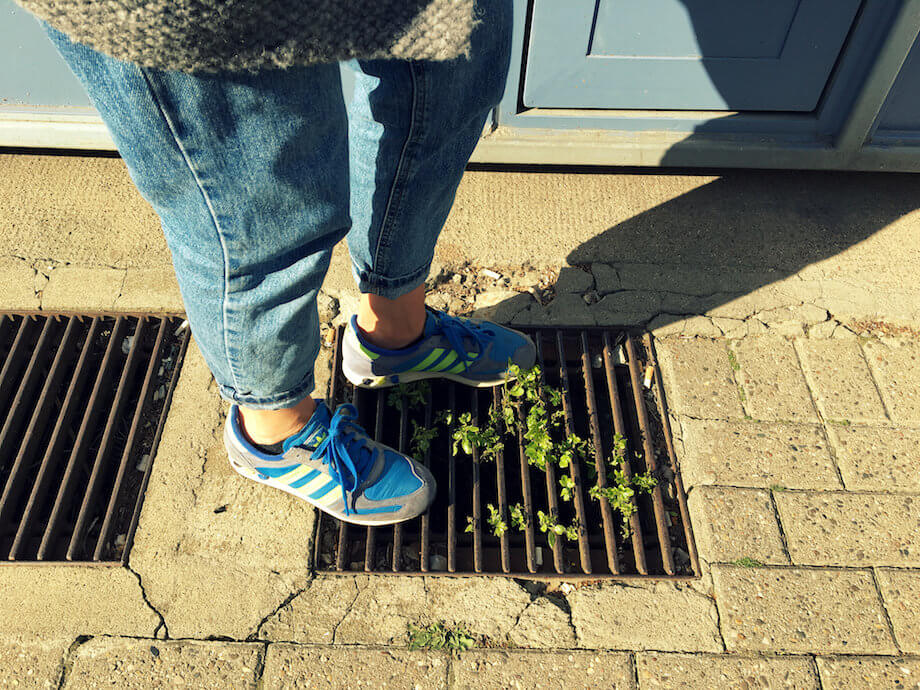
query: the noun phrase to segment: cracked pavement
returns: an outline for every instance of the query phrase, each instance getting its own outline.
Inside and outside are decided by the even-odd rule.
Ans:
[[[188,683],[203,687],[292,687],[299,683],[375,687],[918,687],[920,679],[920,489],[916,471],[920,438],[920,226],[913,175],[736,172],[720,175],[469,172],[439,245],[428,297],[440,307],[517,323],[635,325],[653,330],[671,410],[671,420],[703,572],[694,582],[587,582],[569,591],[508,579],[315,574],[310,561],[314,514],[296,499],[243,481],[226,464],[220,433],[226,409],[195,346],[189,349],[156,458],[127,569],[23,564],[0,569],[0,681],[28,687],[147,686]],[[0,309],[182,311],[157,218],[134,190],[120,159],[2,154],[0,162]],[[466,627],[478,646],[456,657],[436,651],[407,652],[406,625],[438,622]],[[343,319],[356,300],[346,255],[336,251],[320,305],[326,327]],[[328,378],[328,348],[317,379]]]

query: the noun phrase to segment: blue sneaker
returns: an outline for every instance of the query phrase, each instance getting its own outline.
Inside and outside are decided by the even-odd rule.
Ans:
[[[425,511],[433,499],[436,489],[435,479],[424,466],[388,447],[371,440],[358,424],[356,407],[349,404],[340,405],[333,416],[323,401],[317,401],[316,411],[302,431],[285,441],[282,455],[265,454],[253,446],[244,435],[239,423],[237,406],[232,406],[224,431],[224,439],[232,468],[247,479],[282,490],[306,501],[323,511],[343,521],[361,525],[386,525],[414,518]]]
[[[523,333],[485,320],[456,317],[428,308],[426,321],[421,339],[408,347],[397,350],[388,350],[370,344],[358,330],[356,317],[352,317],[345,331],[342,352],[342,368],[347,379],[356,386],[368,388],[386,387],[428,378],[445,378],[476,387],[486,387],[501,384],[506,380],[509,362],[527,370],[535,364],[536,350],[533,341]]]

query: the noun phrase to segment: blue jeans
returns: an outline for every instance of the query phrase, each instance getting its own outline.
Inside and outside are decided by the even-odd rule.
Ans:
[[[502,95],[510,53],[511,0],[479,0],[480,21],[473,33],[471,57],[447,62],[353,61],[347,65],[357,77],[352,103],[345,108],[338,63],[247,73],[192,74],[151,69],[120,61],[76,43],[44,22],[40,23],[83,86],[105,122],[136,186],[160,217],[192,330],[223,397],[251,408],[274,409],[292,406],[314,391],[313,365],[320,346],[316,297],[326,273],[334,244],[346,237],[358,290],[393,299],[418,287],[427,276],[436,241],[449,212],[462,174],[489,114]]]

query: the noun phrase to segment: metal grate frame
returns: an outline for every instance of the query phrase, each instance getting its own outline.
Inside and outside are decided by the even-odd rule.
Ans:
[[[180,317],[127,314],[61,314],[0,312],[0,557],[7,562],[121,564],[127,560],[155,453],[190,334]]]
[[[601,328],[523,328],[536,341],[544,382],[561,391],[565,433],[576,433],[594,446],[594,473],[579,460],[563,470],[549,462],[543,471],[528,465],[520,436],[524,412],[519,408],[518,439],[506,434],[504,448],[493,462],[483,462],[474,448],[473,458],[452,453],[449,432],[442,429],[422,461],[435,473],[439,492],[428,512],[420,518],[390,527],[357,527],[318,513],[314,551],[315,569],[329,574],[363,572],[379,574],[472,575],[490,574],[532,579],[590,580],[606,578],[690,579],[699,576],[700,570],[673,445],[662,384],[651,335]],[[328,397],[335,405],[348,400],[357,406],[361,422],[375,438],[404,452],[410,447],[411,423],[430,428],[440,409],[471,413],[474,425],[486,423],[490,407],[500,405],[503,388],[474,389],[443,380],[430,380],[431,395],[421,410],[408,409],[404,398],[398,406],[387,403],[392,389],[370,390],[354,388],[341,373],[341,327],[336,337],[335,364]],[[612,456],[614,432],[627,439],[628,454],[619,467],[627,476],[648,471],[659,482],[649,495],[635,495],[632,500],[637,511],[631,516],[627,534],[607,502],[589,497],[590,484],[607,485],[602,459]],[[558,516],[560,523],[577,525],[577,540],[556,539],[552,545],[537,527],[537,510]],[[499,537],[492,534],[486,518],[489,503],[494,505],[510,528]],[[509,506],[520,503],[530,518],[522,533],[510,527]],[[568,470],[576,488],[570,501],[561,500],[558,474]],[[471,532],[464,530],[471,518]]]

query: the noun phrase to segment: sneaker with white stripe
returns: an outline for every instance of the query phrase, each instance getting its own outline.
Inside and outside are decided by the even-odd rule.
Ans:
[[[382,525],[396,523],[416,517],[427,509],[436,492],[435,480],[426,467],[391,448],[371,440],[357,422],[357,412],[353,405],[340,405],[333,416],[323,401],[317,401],[316,411],[302,431],[285,441],[282,455],[266,454],[253,446],[245,436],[239,422],[237,406],[232,406],[224,431],[224,439],[232,468],[246,478],[282,490],[306,501],[323,511],[343,521],[361,525]]]

